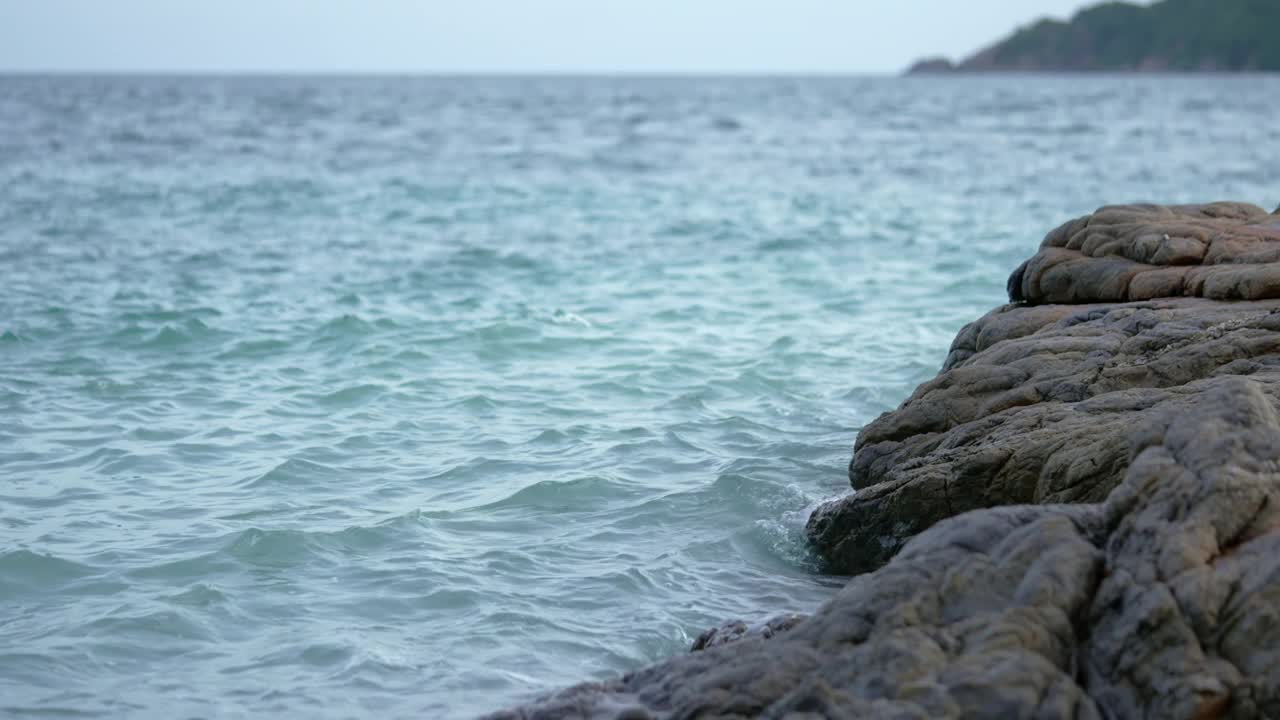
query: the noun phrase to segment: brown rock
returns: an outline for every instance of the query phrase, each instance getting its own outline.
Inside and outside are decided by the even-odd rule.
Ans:
[[[1009,283],[1011,296],[1026,303],[997,309],[959,332],[939,377],[921,386],[900,408],[873,421],[859,435],[849,473],[856,494],[822,505],[809,520],[808,534],[834,571],[864,573],[885,563],[908,538],[940,520],[968,510],[1007,504],[1100,501],[1118,483],[1126,468],[1125,450],[1131,428],[1156,414],[1195,403],[1202,379],[1233,375],[1251,375],[1280,365],[1280,296],[1280,220],[1257,207],[1236,202],[1180,206],[1109,206],[1050,231],[1037,254],[1014,272]],[[1270,393],[1276,383],[1265,373],[1258,377]]]
[[[946,517],[981,507],[1026,503],[1099,502],[1118,484],[1127,466],[1127,447],[1132,429],[1157,414],[1192,409],[1213,379],[1252,374],[1268,394],[1280,394],[1280,300],[1234,303],[1180,297],[1140,303],[999,308],[961,331],[939,376],[921,387],[898,409],[873,421],[860,433],[849,472],[856,494],[822,505],[809,520],[810,538],[836,571],[856,574],[880,567],[910,537]]]
[[[1201,205],[1171,206],[1140,205],[1104,207],[1091,215],[1068,222],[1048,234],[1039,252],[1014,273],[1017,281],[1010,284],[1011,299],[1036,304],[1136,301],[1167,297],[1196,297],[1253,300],[1280,297],[1280,221],[1259,207],[1247,204],[1219,202]]]

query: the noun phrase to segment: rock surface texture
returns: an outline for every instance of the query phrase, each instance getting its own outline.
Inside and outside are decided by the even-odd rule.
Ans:
[[[861,431],[849,473],[857,493],[821,507],[809,521],[812,540],[834,568],[856,574],[842,591],[810,617],[791,616],[755,626],[733,622],[703,634],[693,652],[611,681],[581,685],[493,717],[530,720],[543,718],[844,717],[893,718],[1280,718],[1280,299],[1280,232],[1280,219],[1248,205],[1220,203],[1202,206],[1106,208],[1051,232],[1038,253],[1011,277],[1011,293],[1024,303],[999,308],[961,331],[938,377]]]
[[[1192,412],[1205,392],[1228,377],[1251,375],[1269,392],[1280,391],[1280,338],[1280,300],[1280,263],[1280,218],[1252,205],[1216,203],[1198,206],[1125,206],[1105,208],[1051,231],[1037,254],[1012,273],[1009,295],[1022,303],[999,308],[960,331],[938,377],[918,388],[900,408],[873,421],[859,434],[849,475],[857,494],[823,506],[809,519],[809,535],[834,570],[853,573],[874,570],[888,560],[908,538],[940,520],[968,510],[1009,504],[1101,501],[1119,483],[1127,467],[1127,450],[1133,426],[1170,412]]]

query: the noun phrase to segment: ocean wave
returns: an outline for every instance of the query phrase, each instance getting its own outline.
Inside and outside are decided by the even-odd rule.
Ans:
[[[556,481],[548,480],[540,481],[519,489],[504,498],[481,507],[476,510],[492,510],[516,508],[535,508],[560,512],[587,512],[636,495],[636,489],[629,484],[607,476],[589,476],[568,480]]]
[[[14,550],[0,553],[0,594],[12,600],[18,595],[53,591],[102,571],[84,564],[27,550]]]

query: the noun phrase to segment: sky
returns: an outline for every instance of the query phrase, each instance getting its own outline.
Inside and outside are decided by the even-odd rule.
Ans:
[[[0,71],[296,72],[553,73],[877,73],[898,71],[924,55],[963,56],[1042,16],[1065,18],[1089,2],[1057,0],[0,0]]]

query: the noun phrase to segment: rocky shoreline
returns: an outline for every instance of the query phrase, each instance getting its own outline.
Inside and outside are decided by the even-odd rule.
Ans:
[[[1111,206],[1057,228],[1009,280],[1011,301],[961,330],[938,376],[860,432],[848,473],[856,493],[823,505],[809,519],[808,534],[833,571],[855,574],[843,590],[808,618],[788,616],[752,625],[735,621],[703,634],[693,652],[607,682],[579,685],[492,718],[906,717],[1280,717],[1280,216],[1244,203],[1211,203],[1202,206]]]

